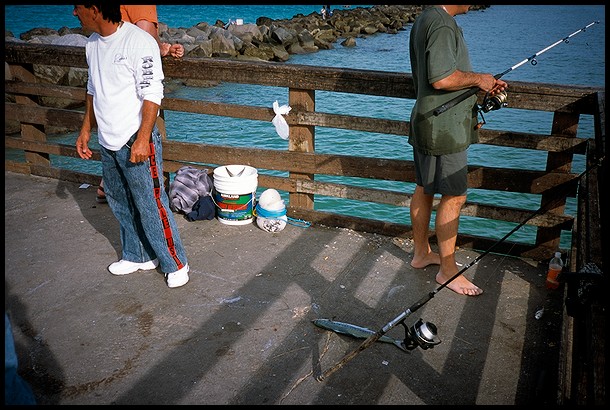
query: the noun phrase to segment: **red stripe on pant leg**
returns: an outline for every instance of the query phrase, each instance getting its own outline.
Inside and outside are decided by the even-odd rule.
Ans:
[[[177,256],[175,246],[167,212],[162,203],[161,198],[161,190],[160,177],[156,163],[154,142],[150,142],[151,154],[149,158],[150,160],[150,170],[154,185],[154,196],[156,200],[159,213],[163,226],[164,235],[168,248],[170,254],[178,266],[178,270],[182,269],[184,265]]]

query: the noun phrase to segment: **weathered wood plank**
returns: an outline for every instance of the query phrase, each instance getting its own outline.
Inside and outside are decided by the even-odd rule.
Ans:
[[[400,73],[327,67],[321,67],[271,62],[260,62],[189,57],[181,59],[164,59],[164,72],[167,78],[192,79],[284,87],[306,90],[319,90],[412,99],[415,97],[411,73]],[[532,110],[574,112],[589,114],[595,114],[592,109],[596,92],[601,90],[596,87],[578,87],[550,84],[510,81],[509,102],[511,108]],[[11,64],[39,64],[44,61],[48,65],[87,67],[83,47],[42,45],[28,43],[6,42],[5,47],[5,61]]]
[[[294,172],[300,171],[310,174],[320,174],[368,178],[384,180],[411,182],[415,182],[415,173],[412,161],[389,159],[307,153],[287,152],[253,148],[225,147],[203,144],[196,145],[175,141],[166,141],[164,148],[164,156],[171,160],[208,164],[241,163],[263,169]],[[494,168],[477,166],[469,166],[468,180],[469,188],[486,189],[539,194],[545,192],[555,186],[574,183],[575,175],[563,173],[548,173],[540,171]],[[569,195],[575,195],[573,190]]]
[[[5,102],[5,120],[15,120],[24,123],[51,126],[59,126],[74,129],[80,129],[83,119],[84,114],[78,111],[65,109],[43,107],[35,105],[27,105]]]
[[[62,86],[58,85],[42,83],[32,83],[12,81],[5,81],[5,93],[24,94],[52,97],[72,99],[76,101],[85,101],[86,92],[85,88],[81,87]]]
[[[409,121],[392,120],[314,112],[302,112],[294,110],[284,117],[290,126],[302,125],[319,126],[360,131],[407,136],[409,129]],[[557,152],[568,151],[574,154],[584,154],[588,139],[571,137],[563,137],[559,135],[545,135],[496,130],[480,130],[480,143],[491,145]],[[247,119],[271,122],[275,114],[271,108],[267,108],[230,104],[217,103],[170,98],[164,98],[162,105],[163,109],[168,110]],[[68,87],[43,84],[17,83],[7,84],[7,92],[23,94],[42,95],[50,97],[67,98],[84,101],[84,89],[76,87]],[[5,108],[7,114],[6,118],[25,122],[26,116],[29,122],[43,124],[46,113],[29,117],[7,101]],[[63,110],[59,115],[65,119],[65,123],[59,125],[71,128],[80,126],[80,119],[75,123],[73,118]],[[55,108],[40,107],[41,110],[55,110]],[[52,113],[49,117],[55,117]]]
[[[10,64],[36,64],[55,65],[59,66],[87,68],[87,64],[86,60],[84,47],[42,44],[38,44],[14,42],[5,42],[5,61]]]

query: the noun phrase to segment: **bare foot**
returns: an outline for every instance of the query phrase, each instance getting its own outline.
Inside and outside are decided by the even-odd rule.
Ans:
[[[422,269],[430,265],[440,265],[440,257],[438,253],[430,252],[423,257],[419,258],[414,256],[410,264],[414,268],[418,269]]]
[[[446,287],[461,295],[473,296],[477,296],[483,293],[483,290],[475,285],[462,275],[460,275],[450,282]],[[443,284],[451,278],[445,279],[443,275],[439,272],[436,276],[436,280],[438,284]]]

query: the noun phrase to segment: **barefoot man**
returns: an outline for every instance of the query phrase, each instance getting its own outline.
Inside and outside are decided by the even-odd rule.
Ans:
[[[471,96],[437,116],[432,115],[434,110],[471,88],[476,87],[493,95],[504,90],[509,85],[501,80],[496,80],[491,73],[473,73],[467,47],[461,30],[453,17],[468,12],[470,5],[435,5],[429,7],[421,13],[413,24],[410,36],[410,59],[416,93],[416,102],[411,113],[409,142],[412,146],[416,173],[416,188],[411,202],[410,213],[413,231],[414,251],[411,267],[420,269],[432,264],[440,265],[435,281],[442,285],[459,272],[455,260],[455,247],[458,230],[460,211],[466,200],[467,190],[467,150],[470,144],[478,142],[476,95]],[[448,288],[459,294],[474,296],[480,295],[483,291],[461,274],[448,284]],[[429,228],[434,194],[440,194],[441,198],[436,213],[435,228],[438,245],[438,253],[433,252],[429,243]]]

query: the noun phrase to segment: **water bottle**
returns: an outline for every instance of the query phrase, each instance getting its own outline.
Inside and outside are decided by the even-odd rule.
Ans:
[[[556,289],[559,287],[558,276],[561,272],[564,266],[563,262],[561,258],[561,252],[555,252],[554,257],[550,260],[549,265],[546,281],[546,287],[549,289]]]

